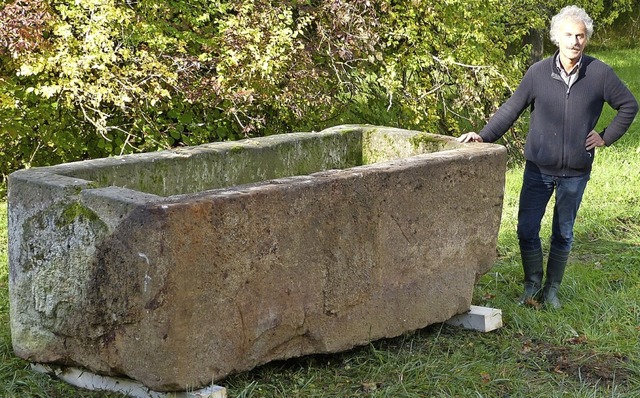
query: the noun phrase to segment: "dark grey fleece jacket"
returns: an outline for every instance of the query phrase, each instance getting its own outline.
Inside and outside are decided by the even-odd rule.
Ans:
[[[557,176],[577,176],[589,173],[593,164],[594,150],[586,151],[585,146],[587,134],[596,127],[605,102],[618,112],[609,125],[600,133],[607,146],[611,145],[625,133],[633,121],[638,110],[638,103],[630,91],[617,76],[610,66],[592,57],[583,55],[578,77],[570,89],[557,72],[554,55],[536,63],[529,68],[516,91],[499,109],[479,134],[485,142],[495,142],[507,131],[526,108],[530,107],[529,129],[525,145],[525,158],[536,165],[542,173]]]

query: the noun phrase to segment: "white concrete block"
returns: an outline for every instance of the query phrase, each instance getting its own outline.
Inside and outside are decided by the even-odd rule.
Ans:
[[[472,305],[467,313],[457,315],[446,321],[446,323],[454,326],[458,326],[483,332],[488,332],[499,328],[503,326],[502,317],[502,311],[499,309],[477,306]]]
[[[104,376],[92,373],[82,369],[71,367],[66,367],[43,364],[32,364],[31,366],[34,371],[47,374],[57,378],[77,387],[97,391],[106,391],[115,392],[135,398],[227,398],[226,389],[220,386],[214,385],[199,390],[180,392],[172,392],[170,393],[153,391],[143,385],[143,384],[130,379]]]

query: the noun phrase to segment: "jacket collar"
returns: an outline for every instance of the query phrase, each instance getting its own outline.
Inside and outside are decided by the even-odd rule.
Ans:
[[[576,81],[581,79],[585,74],[589,64],[595,59],[583,53],[581,57],[579,66],[578,75]],[[547,58],[546,62],[547,61],[551,71],[551,77],[555,78],[562,79],[559,74],[557,68],[556,63],[556,59],[559,54],[559,50],[556,50],[553,56]]]
[[[561,74],[569,75],[573,74],[577,74],[582,66],[583,56],[585,55],[581,54],[580,58],[576,64],[575,64],[573,69],[568,73],[564,70],[564,65],[563,65],[557,52],[556,51],[556,55],[554,57],[555,64],[556,66],[556,70]]]

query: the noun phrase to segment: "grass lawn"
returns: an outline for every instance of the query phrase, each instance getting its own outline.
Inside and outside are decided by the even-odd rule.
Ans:
[[[616,145],[598,151],[596,162],[577,221],[575,243],[560,294],[564,307],[557,311],[517,306],[516,300],[521,292],[522,275],[515,229],[518,196],[522,170],[517,168],[508,171],[502,224],[499,239],[499,258],[492,270],[480,279],[474,294],[474,304],[499,308],[503,313],[504,328],[485,334],[438,324],[392,339],[382,340],[341,354],[308,356],[300,359],[272,363],[246,373],[230,377],[217,383],[226,387],[231,397],[640,397],[640,171],[640,117],[630,130]],[[12,354],[8,321],[8,275],[6,253],[6,204],[0,207],[0,379],[1,397],[115,397],[119,395],[82,391],[30,371],[27,363]],[[640,99],[640,49],[612,51],[596,55],[614,67],[636,95]],[[543,240],[549,236],[550,217],[547,213],[543,227]],[[603,117],[603,124],[613,116],[609,108]]]

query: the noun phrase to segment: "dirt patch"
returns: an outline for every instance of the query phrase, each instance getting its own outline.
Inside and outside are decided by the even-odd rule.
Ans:
[[[586,337],[575,337],[567,341],[567,345],[558,346],[544,342],[528,340],[523,342],[523,351],[525,362],[541,370],[571,377],[584,384],[596,385],[606,387],[621,386],[627,384],[630,374],[628,363],[629,359],[618,354],[598,353],[586,348]]]

